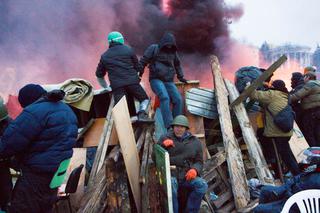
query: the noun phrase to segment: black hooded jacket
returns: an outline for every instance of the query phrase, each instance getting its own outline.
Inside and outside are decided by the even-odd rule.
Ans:
[[[113,90],[120,87],[136,84],[139,84],[140,80],[137,72],[142,68],[139,68],[139,63],[137,57],[134,52],[133,49],[128,46],[118,43],[111,43],[109,48],[101,57],[100,61],[96,70],[96,76],[99,78],[103,78],[108,71],[108,77],[110,82],[110,86],[111,86]]]
[[[148,47],[144,53],[143,57],[140,60],[140,76],[142,76],[145,66],[149,64],[150,73],[149,80],[156,79],[161,80],[165,82],[173,82],[175,74],[177,74],[178,79],[182,79],[184,77],[179,57],[177,53],[177,48],[175,39],[174,35],[170,33],[166,33],[161,39],[159,44],[153,44]],[[168,48],[169,45],[172,48]]]

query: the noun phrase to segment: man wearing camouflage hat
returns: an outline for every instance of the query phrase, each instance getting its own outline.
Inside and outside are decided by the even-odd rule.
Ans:
[[[171,130],[165,135],[160,138],[158,143],[168,151],[170,158],[170,164],[176,166],[176,169],[172,173],[172,193],[174,213],[178,213],[180,208],[178,204],[178,190],[185,189],[189,192],[185,211],[182,212],[198,212],[200,207],[201,201],[208,188],[206,181],[199,177],[202,171],[203,163],[202,147],[200,141],[188,131],[189,127],[188,119],[183,114],[175,117],[172,123],[173,130]]]

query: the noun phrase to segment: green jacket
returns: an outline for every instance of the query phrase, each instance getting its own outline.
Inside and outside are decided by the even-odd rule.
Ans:
[[[320,81],[318,80],[310,80],[299,90],[293,94],[291,96],[291,101],[294,102],[301,100],[301,103],[302,109],[306,110],[318,107],[320,107]]]
[[[261,103],[264,109],[265,113],[265,121],[264,136],[269,137],[288,137],[292,136],[292,131],[288,132],[284,132],[281,130],[274,124],[273,119],[273,115],[275,115],[285,108],[285,107],[288,103],[288,96],[286,93],[279,91],[275,90],[259,91],[255,90],[250,96],[251,99],[256,100]],[[271,116],[270,111],[272,114]]]
[[[172,171],[172,175],[181,180],[184,179],[186,174],[189,169],[193,168],[197,170],[198,176],[200,176],[202,171],[203,165],[203,155],[201,143],[198,139],[189,132],[185,135],[180,140],[174,135],[173,131],[169,131],[168,133],[160,138],[158,142],[162,147],[163,140],[169,139],[173,140],[175,146],[167,148],[163,146],[168,152],[170,157],[170,164],[177,167],[175,171]]]

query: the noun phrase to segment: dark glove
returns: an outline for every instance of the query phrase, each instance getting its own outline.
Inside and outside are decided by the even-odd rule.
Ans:
[[[179,81],[183,83],[187,83],[187,80],[184,78],[179,78]]]

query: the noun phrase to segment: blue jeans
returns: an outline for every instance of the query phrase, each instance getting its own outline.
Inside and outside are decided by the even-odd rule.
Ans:
[[[189,193],[188,196],[185,212],[190,213],[198,213],[200,208],[201,202],[202,199],[206,192],[208,188],[208,186],[205,180],[199,177],[196,178],[190,181],[182,180],[184,181],[178,182],[177,179],[174,177],[171,178],[172,186],[172,193],[173,207],[174,213],[178,213],[179,211],[178,196],[178,191],[179,187],[183,187],[187,189]]]
[[[175,82],[164,82],[160,80],[156,79],[152,79],[150,82],[151,88],[154,93],[159,97],[161,113],[164,121],[164,124],[166,128],[170,127],[174,117],[178,116],[176,115],[181,115],[183,111],[183,103],[181,95],[178,90],[174,83]],[[170,106],[170,101],[172,102],[173,108],[172,112],[171,113]]]

